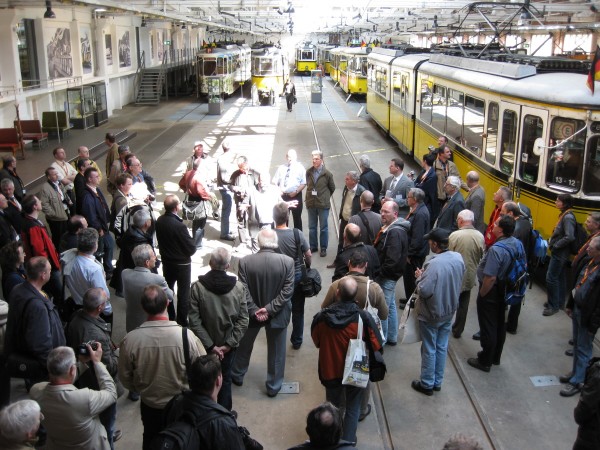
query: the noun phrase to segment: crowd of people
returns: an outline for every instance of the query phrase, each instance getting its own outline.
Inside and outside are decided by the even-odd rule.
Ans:
[[[48,448],[112,448],[122,433],[116,427],[116,400],[128,389],[128,399],[140,402],[144,449],[152,449],[165,427],[192,414],[205,448],[244,448],[249,437],[237,427],[231,384],[242,386],[250,364],[255,339],[264,327],[267,341],[266,396],[275,397],[281,390],[285,373],[288,324],[292,322],[290,345],[297,352],[304,343],[305,295],[301,282],[315,255],[326,258],[329,247],[329,215],[336,184],[320,150],[311,152],[311,166],[306,171],[291,148],[272,177],[250,166],[247,156],[236,154],[224,140],[215,173],[210,172],[202,142],[195,142],[179,185],[186,197],[170,194],[163,198],[164,213],[157,218],[153,207],[156,191],[154,179],[142,166],[140,159],[108,133],[105,175],[110,202],[99,187],[103,174],[84,146],[70,164],[63,148],[54,149],[55,162],[45,171],[46,181],[37,195],[26,193],[13,157],[5,157],[0,175],[0,260],[5,303],[0,304],[0,315],[7,309],[5,344],[0,363],[0,405],[10,404],[10,376],[24,378],[32,399],[9,405],[0,415],[6,449],[34,443],[41,422]],[[320,311],[311,321],[311,340],[319,350],[318,373],[329,403],[318,406],[307,417],[308,442],[293,448],[348,448],[356,444],[358,423],[371,413],[369,389],[342,384],[347,347],[362,322],[366,344],[375,352],[400,343],[398,310],[414,306],[422,338],[420,375],[410,385],[416,391],[429,397],[442,390],[449,337],[462,338],[472,290],[477,286],[477,313],[481,351],[466,362],[485,373],[500,364],[507,333],[516,334],[521,304],[512,305],[506,317],[505,292],[513,258],[527,258],[532,246],[531,219],[506,186],[493,193],[494,208],[489,218],[484,217],[486,195],[474,170],[461,177],[445,137],[438,139],[439,149],[424,155],[420,174],[406,173],[403,158],[392,158],[384,179],[372,168],[368,155],[360,156],[360,171],[347,171],[338,212],[339,238],[333,262],[326,267],[335,269]],[[589,235],[583,247],[573,250],[576,224],[571,194],[557,196],[558,221],[549,242],[548,301],[542,314],[549,317],[563,308],[573,321],[572,371],[561,378],[563,397],[582,393],[579,418],[599,410],[598,387],[584,384],[592,356],[593,338],[600,324],[600,213],[592,212],[584,224]],[[250,252],[239,260],[237,277],[229,273],[233,253],[221,245],[210,252],[210,271],[191,282],[191,258],[203,245],[205,223],[210,217],[221,222],[220,238]],[[126,301],[126,335],[118,347],[111,340],[113,317],[110,286]],[[582,418],[576,448],[596,448],[600,433]],[[572,264],[573,286],[567,286],[566,266],[572,252],[576,254]],[[308,211],[308,241],[303,234],[302,208]],[[403,278],[405,298],[396,298],[396,285]],[[238,233],[229,231],[234,206]],[[183,208],[191,222],[191,233],[181,214]],[[115,245],[121,250],[113,266]],[[212,188],[220,192],[220,204]]]

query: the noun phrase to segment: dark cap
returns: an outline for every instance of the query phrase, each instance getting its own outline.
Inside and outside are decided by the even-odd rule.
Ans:
[[[446,229],[442,228],[434,228],[429,233],[424,236],[424,239],[429,240],[440,243],[448,243],[449,239],[450,231]]]

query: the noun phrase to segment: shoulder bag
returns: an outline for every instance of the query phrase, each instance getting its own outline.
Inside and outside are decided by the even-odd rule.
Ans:
[[[387,371],[387,368],[384,360],[383,355],[379,350],[374,350],[370,339],[368,326],[365,331],[366,337],[366,345],[368,349],[369,355],[369,380],[372,382],[378,382],[383,380]],[[384,336],[381,333],[380,336]],[[372,309],[376,311],[373,307]]]
[[[183,219],[188,220],[197,220],[206,218],[207,216],[206,200],[196,201],[189,200],[187,193],[182,203],[182,215]]]
[[[407,344],[416,343],[422,340],[419,326],[416,311],[417,301],[420,301],[415,291],[411,296],[407,302],[400,320],[399,331],[403,333],[401,344]]]
[[[383,336],[382,326],[381,324],[381,320],[378,315],[378,310],[370,304],[369,297],[369,292],[371,280],[369,279],[367,280],[366,301],[364,310],[368,312],[372,317],[379,331],[381,336]]]
[[[301,247],[301,243],[299,237],[299,232],[297,229],[293,229],[297,251],[297,258],[301,265],[302,277],[300,283],[299,283],[305,297],[315,297],[321,290],[321,277],[319,273],[316,269],[312,268],[307,269]]]

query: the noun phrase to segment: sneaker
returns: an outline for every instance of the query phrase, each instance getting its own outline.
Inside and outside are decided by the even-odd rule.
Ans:
[[[564,397],[570,397],[575,395],[581,392],[581,384],[576,384],[568,383],[565,388],[560,391],[560,395]]]
[[[574,340],[572,339],[571,338],[568,342],[569,345],[573,346],[574,344]]]
[[[550,308],[552,307],[549,307],[543,310],[543,316],[551,316],[557,313],[560,310],[556,309],[557,310]]]
[[[479,341],[481,339],[480,332],[479,330],[478,332],[477,332],[472,335],[472,339],[475,340]]]
[[[327,255],[327,250],[325,249],[321,249],[320,253],[320,257],[326,257]]]
[[[117,442],[122,436],[122,430],[118,429],[114,431],[113,436],[113,442]]]
[[[235,236],[231,234],[227,234],[229,235],[220,236],[219,240],[234,241],[235,241]]]
[[[134,401],[138,401],[140,398],[140,394],[137,392],[129,391],[128,398],[129,400]]]
[[[574,353],[574,352],[573,348],[569,348],[571,349],[564,350],[566,351],[564,352],[566,356],[573,357]]]
[[[411,383],[411,387],[416,391],[428,396],[432,396],[433,394],[433,389],[431,388],[426,388],[422,385],[420,380],[413,380]]]
[[[372,408],[370,404],[368,404],[365,411],[360,413],[358,421],[361,422],[371,413],[372,409]]]

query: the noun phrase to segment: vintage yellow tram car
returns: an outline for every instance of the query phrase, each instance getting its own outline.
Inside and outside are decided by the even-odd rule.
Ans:
[[[288,60],[285,53],[279,48],[270,44],[257,46],[252,48],[251,64],[252,80],[252,95],[254,103],[267,104],[275,104],[275,97],[282,93],[285,82],[290,77]]]
[[[197,55],[197,62],[196,66],[198,85],[198,95],[208,95],[208,88],[207,77],[216,77],[220,78],[221,93],[225,95],[231,95],[245,82],[251,79],[251,64],[250,59],[251,51],[249,46],[245,44],[237,45],[238,44],[215,43],[204,48]]]

